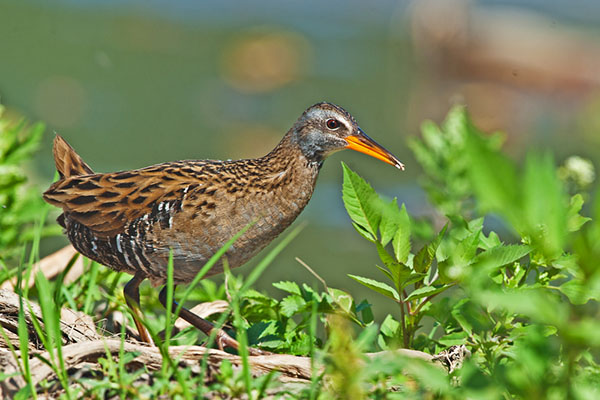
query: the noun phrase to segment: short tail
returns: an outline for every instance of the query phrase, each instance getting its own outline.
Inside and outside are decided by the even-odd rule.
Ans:
[[[57,134],[54,140],[53,151],[56,168],[60,175],[60,179],[67,177],[79,175],[85,175],[94,174],[93,170],[88,166],[74,150],[61,136]]]

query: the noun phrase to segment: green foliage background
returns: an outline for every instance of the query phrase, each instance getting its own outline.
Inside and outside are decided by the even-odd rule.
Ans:
[[[3,118],[4,107],[0,104],[0,268],[0,280],[5,280],[8,261],[20,256],[24,244],[33,240],[33,226],[40,223],[40,210],[45,209],[44,203],[40,196],[39,188],[27,186],[27,172],[24,168],[24,163],[32,158],[39,146],[44,130],[44,125],[40,123],[27,127],[25,120],[18,123],[11,123],[7,118]],[[43,228],[41,234],[45,236],[56,234],[61,230],[56,226]]]

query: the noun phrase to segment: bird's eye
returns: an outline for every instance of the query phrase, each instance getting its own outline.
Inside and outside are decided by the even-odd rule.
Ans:
[[[328,119],[326,122],[327,127],[331,130],[334,130],[339,128],[340,127],[340,123],[338,120],[334,119]]]

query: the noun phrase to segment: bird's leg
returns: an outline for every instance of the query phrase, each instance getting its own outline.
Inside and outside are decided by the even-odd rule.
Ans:
[[[187,308],[181,306],[179,316],[189,323],[194,326],[208,336],[216,329],[217,331],[215,340],[220,350],[224,350],[225,347],[230,347],[236,350],[239,350],[239,343],[227,334],[224,330],[216,328],[212,323],[188,310]],[[165,285],[159,295],[159,300],[164,307],[167,308],[167,288]],[[250,355],[254,356],[272,354],[269,352],[249,347],[247,348]],[[174,299],[172,305],[171,312],[174,313],[178,304]]]
[[[132,279],[126,284],[123,290],[126,301],[130,309],[140,336],[140,339],[148,344],[153,345],[152,339],[148,331],[141,321],[139,286],[145,278],[141,273],[136,273]]]

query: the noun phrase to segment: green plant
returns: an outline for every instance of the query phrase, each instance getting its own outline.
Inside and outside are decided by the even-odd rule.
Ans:
[[[22,164],[30,159],[39,146],[44,130],[44,125],[39,123],[29,127],[24,120],[15,123],[3,116],[4,108],[0,104],[0,250],[0,265],[1,269],[0,280],[8,273],[8,262],[13,260],[20,255],[24,244],[33,240],[35,225],[39,222],[42,212],[48,208],[40,197],[38,189],[26,186],[27,180],[27,173]],[[42,236],[56,234],[61,230],[54,226],[47,226],[41,231]]]
[[[404,207],[382,199],[360,178],[344,165],[344,202],[357,231],[376,246],[384,267],[377,267],[394,285],[362,277],[350,277],[395,301],[400,307],[399,317],[388,316],[380,327],[379,343],[385,348],[392,340],[405,346],[435,352],[451,345],[467,344],[474,354],[458,373],[460,387],[432,386],[434,372],[426,368],[420,372],[420,390],[434,390],[448,397],[593,398],[598,396],[600,344],[598,315],[600,240],[600,199],[593,207],[592,218],[580,215],[590,181],[583,186],[563,181],[578,173],[568,166],[557,169],[550,153],[530,153],[521,168],[501,152],[502,134],[486,136],[473,127],[463,107],[455,107],[441,127],[429,122],[423,124],[423,141],[415,139],[409,143],[425,172],[423,183],[433,207],[449,222],[438,234],[429,238],[416,254],[410,254],[411,243],[408,239],[411,227],[430,223],[409,218]],[[587,169],[586,176],[590,178],[589,163],[577,163]]]
[[[444,281],[432,268],[437,249],[446,231],[446,227],[431,241],[422,246],[415,254],[411,254],[411,223],[405,207],[398,208],[396,199],[390,202],[384,200],[361,178],[342,163],[344,174],[343,200],[355,228],[363,237],[376,245],[383,266],[376,267],[392,282],[394,286],[368,278],[352,275],[350,277],[365,286],[382,294],[395,301],[399,306],[401,315],[399,325],[390,315],[384,322],[382,328],[383,337],[393,339],[401,336],[401,344],[407,348],[411,347],[423,314],[423,309],[435,296],[451,287],[452,283]],[[387,348],[387,342],[381,342],[382,347]],[[390,244],[390,251],[385,249]]]

